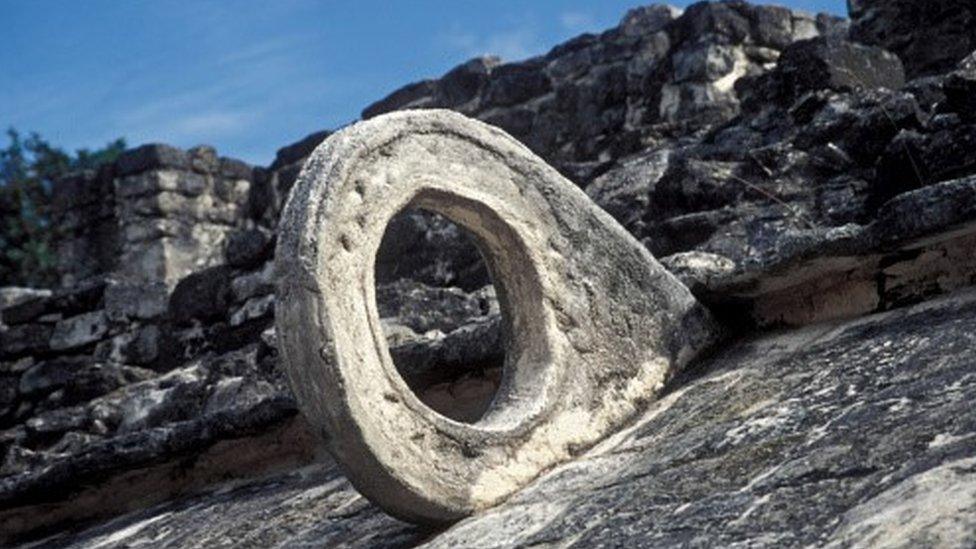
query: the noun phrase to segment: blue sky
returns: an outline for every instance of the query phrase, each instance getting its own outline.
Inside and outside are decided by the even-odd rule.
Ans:
[[[54,143],[70,149],[98,146],[120,135],[131,143],[164,142],[186,147],[204,143],[215,145],[220,153],[267,165],[276,149],[320,129],[337,127],[357,119],[362,108],[406,83],[438,75],[474,56],[493,52],[510,61],[541,53],[574,35],[613,27],[627,10],[641,2],[612,0],[379,1],[243,0],[230,1],[0,0],[0,31],[5,45],[0,50],[0,126],[39,132]],[[790,0],[779,4],[806,10],[846,14],[845,0]],[[690,2],[671,2],[682,7]]]

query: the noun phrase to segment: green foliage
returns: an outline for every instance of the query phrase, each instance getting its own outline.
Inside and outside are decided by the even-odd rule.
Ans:
[[[51,145],[35,132],[24,138],[13,128],[7,131],[9,144],[0,151],[0,286],[15,285],[42,287],[54,285],[57,279],[54,243],[56,232],[50,217],[51,194],[54,182],[59,178],[73,171],[97,168],[100,164],[113,161],[126,147],[124,139],[118,139],[97,150],[80,149],[73,156]]]

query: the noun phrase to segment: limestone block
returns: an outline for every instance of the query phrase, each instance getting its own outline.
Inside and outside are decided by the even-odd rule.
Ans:
[[[169,296],[169,287],[163,282],[157,282],[118,280],[109,280],[105,293],[105,300],[106,314],[111,321],[118,322],[123,322],[133,319],[153,319],[159,317],[167,311]]]
[[[239,326],[251,320],[265,317],[272,311],[274,303],[274,295],[267,295],[265,296],[252,298],[246,301],[243,306],[232,314],[229,322],[231,326]]]
[[[573,457],[622,426],[653,401],[668,380],[716,337],[717,330],[706,310],[644,248],[580,190],[507,133],[450,111],[401,111],[373,118],[330,136],[311,156],[291,193],[282,218],[277,256],[276,332],[286,371],[303,411],[358,489],[393,515],[415,522],[442,523],[496,505],[546,470]],[[397,371],[384,338],[377,310],[374,282],[375,257],[386,226],[398,212],[411,207],[437,212],[470,231],[488,264],[501,304],[506,357],[499,389],[484,416],[472,424],[450,420],[424,405]]]
[[[108,321],[104,310],[98,311],[85,313],[59,321],[55,326],[50,341],[51,348],[57,351],[77,348],[98,341],[108,334]]]

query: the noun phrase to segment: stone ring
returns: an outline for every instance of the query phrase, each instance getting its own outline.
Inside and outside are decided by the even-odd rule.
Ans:
[[[705,309],[643,247],[579,189],[512,137],[496,128],[447,110],[395,112],[358,123],[330,136],[310,157],[289,197],[282,218],[276,259],[277,281],[276,329],[285,368],[302,410],[359,491],[396,517],[419,523],[444,523],[499,503],[547,469],[569,459],[624,425],[647,405],[676,371],[713,340],[717,330]],[[502,311],[507,354],[501,384],[485,416],[471,425],[447,418],[423,404],[395,369],[380,323],[375,299],[374,268],[378,246],[391,219],[405,208],[422,208],[445,216],[473,234],[496,286]]]

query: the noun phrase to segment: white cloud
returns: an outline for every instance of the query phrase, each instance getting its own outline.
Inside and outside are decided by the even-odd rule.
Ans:
[[[485,35],[478,35],[455,28],[444,35],[444,40],[451,46],[459,50],[467,57],[474,57],[488,55],[496,55],[507,61],[521,60],[539,53],[542,49],[537,36],[527,28],[518,28]]]
[[[178,135],[184,135],[188,136],[205,135],[211,136],[231,134],[250,125],[252,117],[243,112],[225,111],[214,111],[210,112],[202,112],[185,115],[174,120],[169,124],[169,132]]]
[[[560,14],[559,21],[562,27],[568,31],[579,32],[591,29],[594,25],[594,21],[590,15],[582,12],[571,11]]]
[[[234,141],[261,131],[261,125],[287,104],[295,102],[297,96],[310,93],[308,87],[314,83],[316,92],[325,88],[321,78],[308,79],[292,86],[281,86],[280,82],[289,80],[302,72],[301,60],[292,54],[307,41],[307,37],[288,36],[273,38],[233,48],[228,47],[203,63],[205,78],[196,77],[195,82],[178,83],[166,78],[141,79],[129,92],[129,96],[143,98],[117,107],[109,127],[116,133],[124,134],[130,143],[163,142],[185,147],[203,143],[216,144],[229,140]]]
[[[298,51],[312,41],[312,37],[289,35],[269,39],[231,48],[217,59],[217,67],[247,66],[255,64],[267,64],[289,58],[294,51]]]

